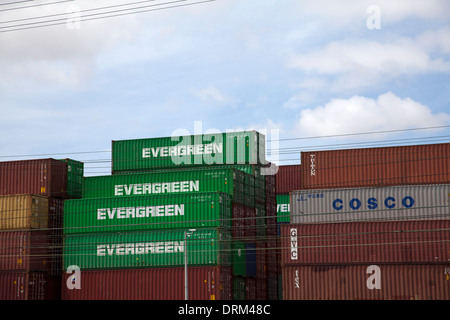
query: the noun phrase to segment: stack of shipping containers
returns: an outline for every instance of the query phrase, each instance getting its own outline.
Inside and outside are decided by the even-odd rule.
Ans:
[[[282,285],[281,252],[281,240],[280,236],[281,230],[281,225],[290,223],[290,192],[296,190],[300,189],[301,164],[295,164],[293,165],[289,165],[279,166],[275,176],[276,182],[276,186],[275,190],[277,207],[277,242],[276,244],[277,260],[278,298],[282,301]]]
[[[268,234],[276,238],[276,233],[267,224],[267,215],[276,216],[274,192],[274,179],[266,179],[261,171],[265,162],[265,145],[264,136],[254,131],[237,133],[112,141],[112,176],[84,177],[83,198],[65,201],[64,218],[64,267],[77,266],[81,269],[83,282],[81,289],[73,289],[63,286],[62,299],[185,299],[185,256],[188,264],[188,298],[198,300],[261,299],[276,298],[277,283],[268,278],[266,239]],[[64,275],[63,281],[76,282],[71,276]],[[272,207],[266,202],[266,198],[271,199]]]
[[[36,159],[30,160],[0,162],[0,300],[56,300],[60,298],[62,259],[62,227],[63,205],[65,199],[80,197],[84,163],[69,159],[60,160],[50,159]]]
[[[310,152],[301,153],[301,187],[290,193],[290,224],[281,225],[283,288],[283,298],[287,300],[338,299],[407,299],[446,300],[450,298],[450,144],[433,144],[427,145]]]

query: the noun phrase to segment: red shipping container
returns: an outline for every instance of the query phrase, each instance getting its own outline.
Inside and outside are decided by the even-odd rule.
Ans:
[[[301,165],[288,165],[284,166],[279,166],[278,171],[275,176],[275,194],[289,194],[289,192],[293,190],[297,190],[301,188],[301,176],[302,174],[301,169]]]
[[[48,233],[49,249],[50,253],[49,262],[49,273],[52,275],[61,277],[62,270],[63,236],[63,224],[64,202],[65,200],[57,198],[49,198],[49,210]]]
[[[246,277],[245,276],[246,294],[246,300],[255,300],[257,299],[257,295],[256,278]]]
[[[267,278],[256,278],[256,300],[267,300],[268,298],[268,287]]]
[[[50,256],[48,236],[47,231],[37,230],[15,231],[4,230],[0,232],[0,271],[47,271],[49,268]]]
[[[67,198],[67,162],[51,159],[37,159],[35,160],[28,160],[0,162],[0,195],[27,194],[31,194],[42,195],[52,197]]]
[[[245,207],[245,216],[244,237],[243,241],[249,241],[253,242],[255,240],[256,234],[256,210],[255,208]]]
[[[69,289],[66,282],[72,278],[70,274],[63,274],[62,295],[62,300],[185,300],[185,293],[184,268],[156,268],[134,269],[80,271],[80,289]],[[188,267],[188,300],[232,300],[232,275],[230,267]]]
[[[0,275],[0,300],[60,300],[60,289],[61,285],[60,278],[51,277],[47,273],[41,272],[2,272]]]
[[[286,224],[281,226],[282,265],[329,264],[360,264],[374,263],[381,264],[400,263],[404,264],[419,263],[450,263],[450,220],[401,220],[399,221],[370,221],[339,223],[311,224]]]
[[[301,186],[297,189],[349,188],[373,186],[383,186],[436,183],[450,183],[450,144],[433,144],[426,145],[372,148],[303,152],[301,156],[302,169],[301,174]]]
[[[235,238],[244,238],[245,234],[245,207],[242,205],[233,202],[232,207],[232,237]]]
[[[415,264],[407,265],[334,265],[312,266],[284,266],[282,274],[282,292],[283,300],[450,300],[450,264]]]
[[[265,241],[257,241],[256,244],[256,277],[259,279],[266,279],[267,277],[267,245]]]

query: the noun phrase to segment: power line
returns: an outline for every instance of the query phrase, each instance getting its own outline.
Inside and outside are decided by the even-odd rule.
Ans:
[[[181,7],[197,5],[209,2],[216,1],[214,0],[205,0],[201,1],[175,5],[177,3],[186,1],[188,0],[179,0],[157,4],[149,5],[126,9],[116,10],[107,12],[91,14],[73,18],[75,20],[79,22],[97,20],[102,19],[123,16],[133,14],[144,13],[154,11],[177,8]],[[16,31],[30,29],[53,26],[67,24],[67,18],[62,18],[60,19],[50,20],[39,22],[35,22],[15,25],[11,26],[1,27],[0,28],[1,29],[16,28],[15,29],[5,30],[0,30],[0,33]],[[159,6],[173,4],[174,4],[170,6],[159,8],[140,10],[139,9]],[[104,15],[106,14],[110,14],[106,16],[95,17],[91,17],[94,16]],[[125,12],[123,11],[133,11],[132,12]],[[118,12],[123,12],[125,13],[116,13]],[[91,18],[85,18],[90,16]],[[72,15],[74,13],[69,13]],[[134,11],[131,10],[138,10]],[[35,25],[40,24],[42,25]]]
[[[1,9],[0,12],[7,11],[17,10],[21,9],[25,9],[34,7],[38,7],[43,6],[57,4],[67,2],[71,2],[75,0],[60,0],[62,1],[58,1],[49,3],[43,3],[32,5],[20,7],[5,9]],[[27,1],[21,1],[24,2],[29,2]],[[7,23],[5,22],[0,22],[1,23]],[[31,1],[33,0],[28,0]]]

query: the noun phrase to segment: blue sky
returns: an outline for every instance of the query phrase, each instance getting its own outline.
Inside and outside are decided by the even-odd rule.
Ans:
[[[0,161],[24,158],[42,154],[88,161],[87,173],[109,173],[108,162],[98,164],[95,159],[108,160],[112,140],[170,136],[177,128],[194,132],[194,121],[201,121],[203,130],[250,129],[267,130],[269,141],[277,132],[280,139],[301,138],[280,141],[280,148],[297,148],[292,153],[278,155],[279,165],[299,162],[299,151],[358,142],[400,144],[412,138],[417,144],[432,141],[449,142],[450,127],[433,130],[408,130],[416,128],[450,126],[450,2],[444,0],[350,1],[315,0],[217,0],[194,5],[91,21],[80,21],[78,25],[67,23],[56,26],[0,33]],[[1,11],[15,6],[1,6],[0,11],[0,22],[67,12],[76,18],[76,11],[127,3],[123,0],[97,1],[74,0],[69,2],[17,10]],[[388,133],[357,136],[350,133],[393,131]],[[150,3],[164,7],[167,1],[154,0]],[[318,136],[340,136],[322,140]],[[3,22],[0,27],[12,25]],[[186,0],[183,4],[197,2]]]

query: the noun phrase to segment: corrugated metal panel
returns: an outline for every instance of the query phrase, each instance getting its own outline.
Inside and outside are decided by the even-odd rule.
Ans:
[[[440,265],[429,264],[425,265],[418,265],[383,265],[372,267],[368,265],[339,265],[317,266],[284,266],[282,275],[283,287],[282,295],[284,300],[450,300],[450,264]]]
[[[36,160],[28,160],[4,162],[0,162],[0,195],[25,194],[33,194],[63,198],[67,198],[67,163],[53,159],[38,159]]]
[[[232,281],[233,279],[233,300],[245,300],[246,296],[246,290],[245,277],[239,276],[233,276]]]
[[[82,190],[84,171],[84,163],[76,160],[70,159],[62,159],[60,160],[67,163],[67,196],[70,198],[82,198]]]
[[[70,275],[65,275],[63,279],[62,300],[184,300],[185,289],[184,288],[184,268],[145,268],[143,269],[95,270],[81,272],[81,289],[68,289],[65,284]],[[188,267],[188,295],[190,300],[228,300],[232,299],[232,276],[230,267]]]
[[[289,194],[290,191],[295,190],[301,189],[302,185],[301,184],[301,165],[287,165],[285,166],[278,166],[278,171],[275,176],[276,178],[276,194]]]
[[[256,278],[256,300],[267,300],[268,298],[268,286],[267,279],[265,278]]]
[[[323,224],[287,224],[282,226],[281,238],[282,246],[282,265],[325,264],[344,264],[373,263],[377,264],[396,263],[408,264],[413,263],[450,263],[450,220],[428,220],[412,221],[406,220],[404,221],[331,223]]]
[[[119,198],[131,196],[166,195],[185,193],[189,193],[222,192],[228,194],[232,197],[234,202],[245,204],[248,197],[252,196],[248,187],[245,183],[245,173],[235,169],[221,168],[213,169],[203,168],[195,170],[169,170],[146,173],[136,173],[116,175],[89,177],[84,177],[83,194],[83,198],[111,198],[115,197]]]
[[[245,242],[233,239],[232,244],[232,272],[233,276],[241,276],[245,277],[247,272],[246,265],[246,247]]]
[[[48,237],[47,231],[36,230],[30,231],[7,231],[5,230],[0,232],[0,271],[48,271],[50,264],[50,257]]]
[[[277,198],[277,222],[289,222],[290,220],[290,198],[289,194],[284,194],[282,195],[277,195],[276,200]]]
[[[246,300],[255,300],[257,299],[257,295],[256,278],[246,277],[245,276],[246,292]]]
[[[120,172],[142,170],[196,166],[232,164],[265,164],[265,136],[255,131],[247,131],[245,132],[225,133],[185,136],[179,136],[158,138],[112,141],[112,168],[113,174]]]
[[[61,283],[59,278],[52,277],[43,272],[7,272],[3,273],[0,273],[0,300],[60,300],[60,287]]]
[[[48,198],[43,196],[31,195],[22,194],[22,195],[0,196],[0,230],[19,229],[28,229],[47,228],[48,224]]]
[[[114,198],[76,199],[66,200],[64,210],[64,234],[78,233],[145,230],[156,229],[167,229],[213,227],[231,227],[231,200],[228,195],[221,193],[200,193],[193,195],[181,195]]]
[[[185,230],[164,230],[131,232],[71,235],[65,236],[64,247],[64,270],[74,264],[83,270],[92,269],[107,269],[114,268],[118,269],[131,268],[162,267],[170,267],[183,266],[185,262],[185,250],[188,257],[188,263],[193,266],[210,265],[216,265],[231,266],[230,248],[231,237],[229,231],[214,229],[199,229],[190,234],[187,241],[185,241]]]
[[[242,239],[245,237],[245,207],[242,205],[233,202],[232,205],[232,234],[233,238],[237,238]]]
[[[301,155],[302,171],[301,180],[301,189],[344,188],[381,186],[438,183],[450,183],[450,144],[441,144],[375,148],[303,152]]]
[[[299,223],[339,222],[365,220],[394,220],[417,219],[448,219],[450,215],[450,185],[413,185],[347,189],[325,189],[292,191],[290,197],[291,223]]]

